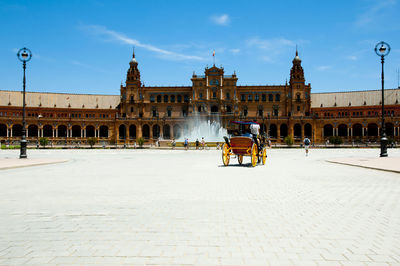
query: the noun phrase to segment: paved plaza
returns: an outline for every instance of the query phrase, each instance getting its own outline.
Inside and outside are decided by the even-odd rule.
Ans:
[[[69,161],[55,164],[0,170],[0,265],[86,265],[90,264],[119,265],[381,265],[400,265],[400,174],[326,162],[333,158],[377,158],[379,149],[311,149],[307,158],[302,149],[274,149],[268,151],[267,165],[254,167],[238,166],[236,159],[231,158],[231,166],[222,166],[221,151],[145,150],[28,150],[28,157],[37,160],[53,159]],[[0,150],[0,159],[18,158],[19,150]],[[400,150],[389,149],[389,158],[400,157]],[[245,165],[251,160],[246,157]]]

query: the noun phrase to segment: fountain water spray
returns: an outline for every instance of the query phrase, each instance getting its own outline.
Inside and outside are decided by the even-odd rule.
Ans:
[[[191,142],[197,139],[200,141],[204,137],[206,142],[223,142],[223,136],[227,136],[227,129],[223,128],[220,121],[219,116],[205,117],[200,116],[196,113],[193,117],[188,118],[185,124],[184,128],[183,135],[178,138],[178,141],[182,141],[187,137]]]

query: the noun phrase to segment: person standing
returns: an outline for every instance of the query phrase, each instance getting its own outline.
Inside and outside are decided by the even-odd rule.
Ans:
[[[259,150],[258,137],[260,129],[260,125],[254,120],[254,124],[253,122],[250,126],[250,131],[253,136],[253,139],[257,146],[257,151]]]
[[[310,143],[311,143],[310,138],[309,140],[306,136],[305,139],[303,141],[305,149],[306,156],[308,156],[308,152]]]
[[[203,136],[201,141],[202,147],[203,151],[205,148],[205,140]]]
[[[195,144],[196,146],[196,150],[200,149],[199,148],[199,141],[197,138]]]
[[[189,139],[185,138],[184,143],[185,150],[188,150],[188,140]]]
[[[175,138],[173,138],[172,141],[171,145],[172,143],[172,149],[175,149],[176,143]]]

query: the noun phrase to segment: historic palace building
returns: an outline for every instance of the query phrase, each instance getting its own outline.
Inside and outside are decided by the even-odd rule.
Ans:
[[[170,87],[146,86],[141,82],[138,64],[134,53],[129,65],[125,86],[121,85],[120,95],[96,95],[26,92],[26,103],[27,139],[35,144],[39,137],[48,137],[53,144],[84,143],[90,137],[96,137],[105,143],[131,144],[142,136],[149,143],[161,137],[162,139],[183,138],[188,131],[187,120],[194,116],[210,120],[218,120],[225,127],[229,129],[229,122],[233,120],[256,120],[262,125],[262,129],[273,142],[282,142],[284,137],[290,135],[297,143],[307,136],[315,143],[321,143],[331,136],[341,136],[345,142],[362,141],[378,141],[381,128],[381,90],[322,93],[311,93],[311,84],[307,83],[297,50],[291,66],[289,82],[282,85],[242,86],[237,85],[238,78],[236,74],[225,75],[224,69],[214,66],[205,69],[204,75],[193,74],[191,78],[192,86]],[[0,142],[20,140],[22,132],[22,93],[18,91],[0,91]],[[399,127],[400,110],[398,100],[400,88],[385,90],[386,134],[398,141],[400,132]]]

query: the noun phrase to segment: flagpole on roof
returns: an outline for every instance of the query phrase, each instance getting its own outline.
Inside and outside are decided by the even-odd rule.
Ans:
[[[215,49],[213,52],[213,64],[215,67]]]

